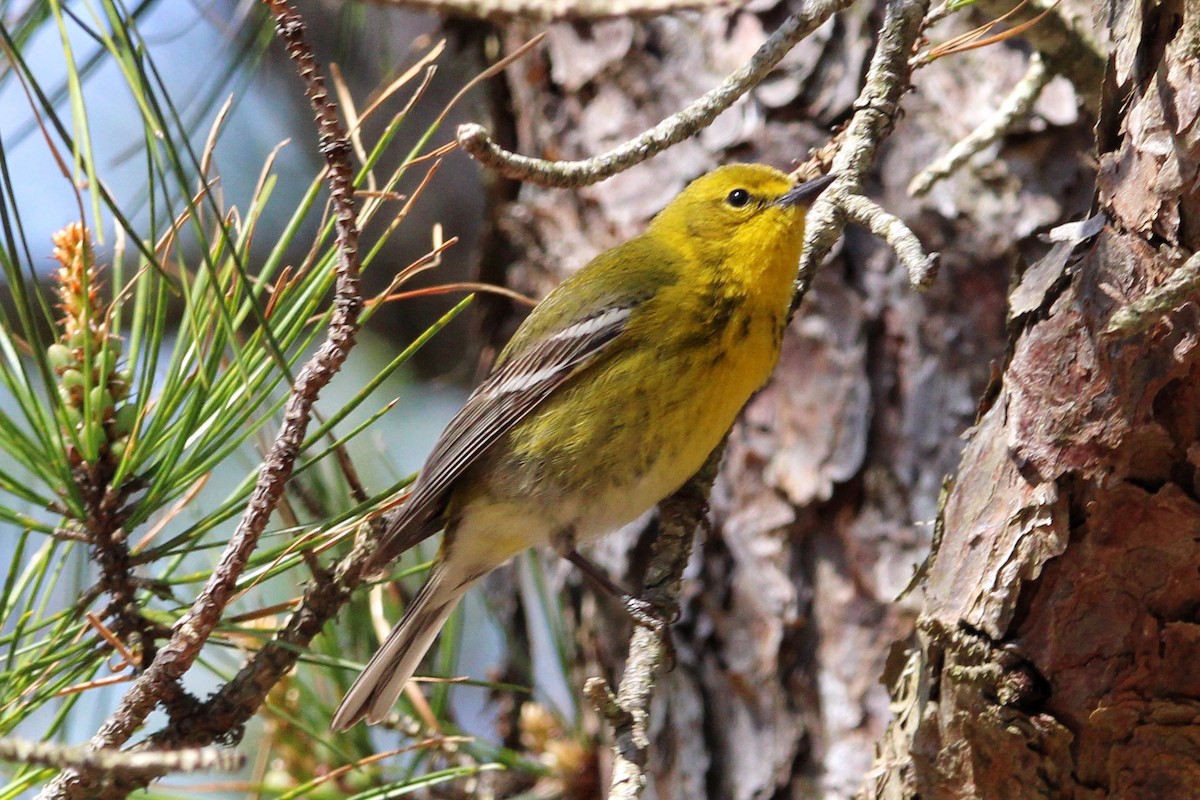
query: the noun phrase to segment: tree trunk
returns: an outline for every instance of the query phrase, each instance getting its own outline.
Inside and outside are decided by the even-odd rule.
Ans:
[[[1115,41],[1099,128],[1098,218],[1093,229],[1060,244],[1026,273],[1010,297],[1010,352],[998,390],[972,431],[941,515],[942,537],[929,570],[919,643],[894,686],[901,711],[890,731],[867,797],[983,798],[1195,798],[1200,784],[1200,628],[1195,621],[1200,592],[1200,507],[1197,503],[1200,420],[1200,310],[1196,308],[1200,207],[1196,181],[1200,152],[1200,74],[1196,59],[1200,13],[1194,4],[1129,4],[1114,11]]]

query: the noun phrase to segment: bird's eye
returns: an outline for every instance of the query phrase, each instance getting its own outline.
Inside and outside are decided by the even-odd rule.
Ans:
[[[726,199],[726,203],[735,208],[741,208],[747,205],[751,199],[751,195],[747,190],[739,188],[730,192]]]

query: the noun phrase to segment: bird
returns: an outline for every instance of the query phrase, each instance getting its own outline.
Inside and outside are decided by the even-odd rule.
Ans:
[[[331,729],[343,732],[365,718],[370,725],[384,720],[466,590],[526,548],[548,545],[576,563],[586,563],[575,548],[636,519],[691,478],[721,442],[750,396],[766,382],[778,360],[802,250],[806,212],[834,175],[798,183],[780,170],[761,164],[731,164],[696,178],[653,219],[643,233],[600,254],[550,292],[520,325],[490,371],[440,435],[403,504],[387,518],[363,574],[381,573],[392,559],[442,530],[444,535],[426,581],[345,696],[332,718]]]

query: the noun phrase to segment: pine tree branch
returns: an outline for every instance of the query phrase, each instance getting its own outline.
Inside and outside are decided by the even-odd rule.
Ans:
[[[316,117],[320,150],[327,162],[335,224],[337,254],[335,297],[327,337],[300,372],[286,403],[283,422],[262,467],[246,510],[210,579],[184,617],[177,623],[170,641],[164,645],[90,742],[92,749],[111,749],[125,744],[159,702],[175,695],[177,683],[195,661],[233,595],[239,578],[281,497],[305,436],[313,405],[319,393],[340,368],[354,344],[362,302],[359,286],[358,235],[354,202],[352,148],[304,36],[304,21],[282,0],[265,0],[276,18],[276,29],[297,66]],[[40,798],[98,798],[103,776],[71,770],[61,773],[42,793]],[[151,780],[154,771],[138,773],[139,782]],[[125,787],[116,787],[112,796],[124,796]]]

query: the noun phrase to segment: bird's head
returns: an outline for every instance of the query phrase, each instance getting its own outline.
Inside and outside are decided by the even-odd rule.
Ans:
[[[803,237],[805,214],[834,176],[828,175],[798,184],[780,170],[761,164],[737,164],[722,167],[696,179],[654,219],[650,231],[667,240],[688,248],[704,260],[737,261],[752,269],[756,262],[761,266],[762,260],[790,260],[790,267],[798,263]]]

